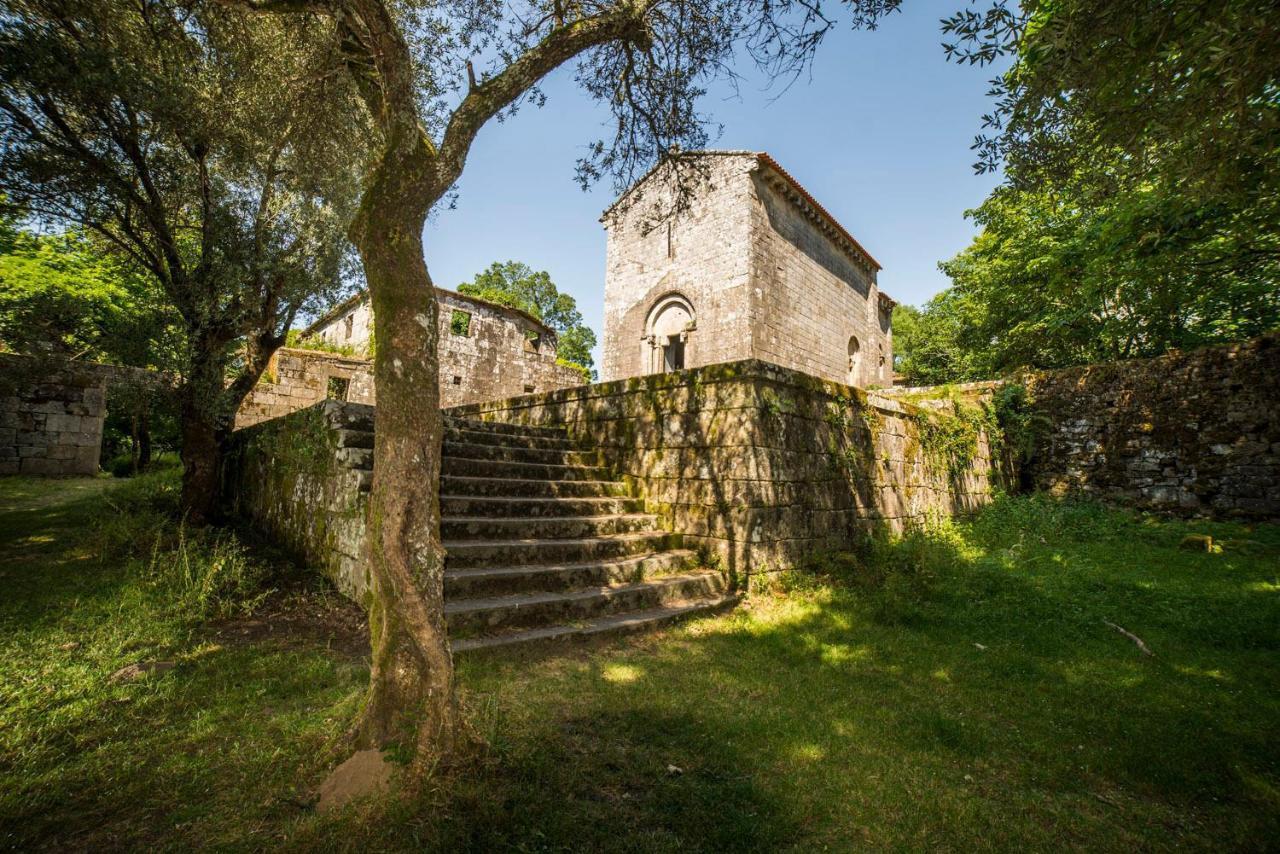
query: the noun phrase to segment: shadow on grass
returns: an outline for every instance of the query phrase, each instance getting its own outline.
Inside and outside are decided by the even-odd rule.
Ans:
[[[152,627],[148,611],[106,607],[121,591],[108,583],[89,591],[103,605],[67,607],[64,622],[6,627],[32,639],[4,716],[20,727],[0,736],[0,843],[81,847],[196,846],[314,850],[505,850],[686,851],[851,849],[1263,848],[1280,833],[1280,677],[1276,569],[1280,528],[1167,523],[1101,509],[1011,499],[965,524],[883,546],[871,567],[851,563],[840,580],[801,579],[732,613],[652,636],[557,656],[518,654],[462,662],[463,699],[486,748],[415,801],[318,818],[299,804],[339,757],[338,736],[355,711],[367,674],[319,650],[193,643],[185,627]],[[121,641],[131,633],[151,633],[179,648],[179,668],[157,680],[103,688]],[[72,572],[49,565],[50,588],[26,584],[2,619],[77,601]],[[1220,539],[1254,542],[1244,551],[1197,555],[1176,548],[1182,534],[1202,528]],[[63,518],[28,516],[45,530],[74,524],[87,510],[77,502]],[[1140,635],[1156,654],[1147,658],[1108,621]],[[96,654],[57,651],[66,639],[83,640]]]

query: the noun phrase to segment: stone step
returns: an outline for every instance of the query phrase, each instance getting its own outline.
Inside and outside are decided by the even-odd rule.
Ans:
[[[634,513],[610,515],[570,517],[493,517],[459,516],[442,517],[440,527],[441,537],[447,540],[492,539],[569,539],[658,530],[658,519],[656,515]]]
[[[694,551],[679,549],[621,559],[538,566],[486,567],[446,571],[444,583],[446,597],[475,597],[539,591],[555,591],[586,587],[598,587],[640,581],[662,575],[685,571],[696,567],[698,559]]]
[[[611,614],[576,623],[555,625],[501,634],[465,638],[452,641],[451,646],[454,654],[466,654],[517,646],[582,642],[597,638],[605,638],[656,629],[683,619],[716,614],[734,607],[741,600],[738,595],[730,594],[620,614]]]
[[[444,427],[476,432],[495,433],[518,436],[530,436],[550,438],[567,438],[567,433],[563,427],[552,427],[530,426],[499,422],[464,419],[446,415],[443,419]]]
[[[446,600],[444,611],[450,634],[461,637],[471,634],[489,633],[552,623],[565,623],[628,611],[644,610],[723,595],[726,587],[723,578],[718,572],[705,570],[626,584],[555,592],[522,593],[493,597]]]
[[[447,552],[446,569],[461,569],[477,567],[586,562],[601,559],[619,558],[682,547],[681,538],[677,535],[658,531],[566,539],[447,540],[442,544]]]
[[[443,444],[443,456],[462,458],[565,465],[575,465],[598,466],[600,462],[599,452],[578,450],[533,448],[495,444],[465,444],[446,440]]]
[[[542,463],[527,463],[445,456],[442,460],[442,473],[447,475],[554,480],[611,480],[608,470],[599,466],[561,465]],[[358,449],[344,449],[344,451],[354,451]]]
[[[573,450],[579,448],[574,441],[563,435],[554,437],[479,431],[462,429],[455,427],[446,427],[444,433],[444,441],[471,444],[480,444],[516,447]]]
[[[441,480],[441,491],[442,499],[455,496],[517,498],[559,498],[630,497],[625,484],[610,480],[564,480],[556,481],[537,478],[519,478],[453,475],[446,473]]]
[[[336,431],[338,448],[353,448],[372,449],[374,445],[374,435],[373,431],[350,429],[340,429]]]
[[[548,518],[553,517],[610,515],[643,512],[643,501],[636,498],[598,497],[509,497],[505,495],[477,496],[441,495],[441,512],[443,516],[522,517]]]
[[[373,447],[366,448],[358,447],[340,447],[335,456],[339,465],[348,468],[371,471],[373,464]]]

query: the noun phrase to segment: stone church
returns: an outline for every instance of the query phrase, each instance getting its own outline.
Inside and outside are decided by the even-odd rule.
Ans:
[[[878,289],[879,263],[814,198],[767,153],[732,151],[700,152],[699,186],[686,210],[654,225],[653,212],[668,194],[661,169],[651,172],[601,217],[608,232],[602,379],[608,380],[754,358],[857,387],[892,385],[892,299]]]

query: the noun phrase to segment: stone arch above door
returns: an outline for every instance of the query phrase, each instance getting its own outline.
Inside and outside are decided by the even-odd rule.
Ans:
[[[645,332],[642,343],[642,360],[646,373],[659,373],[682,369],[688,365],[688,346],[690,333],[696,329],[696,314],[690,301],[683,295],[677,292],[669,292],[655,300],[646,317]]]

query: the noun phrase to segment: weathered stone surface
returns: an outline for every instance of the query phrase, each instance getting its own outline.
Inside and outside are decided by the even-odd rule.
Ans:
[[[42,476],[85,475],[96,473],[105,411],[105,387],[114,369],[108,366],[53,363],[13,355],[0,355],[0,474],[21,474]]]
[[[682,339],[684,366],[691,368],[738,360],[759,359],[836,381],[862,386],[891,384],[892,344],[890,325],[891,300],[880,293],[877,282],[878,264],[770,157],[753,152],[708,152],[697,157],[703,183],[688,209],[666,222],[654,221],[654,210],[668,202],[667,173],[659,168],[603,216],[608,232],[602,377],[611,381],[663,371],[665,346],[674,338]],[[683,411],[687,403],[673,399],[675,411]]]
[[[483,400],[502,398],[528,392],[539,392],[582,384],[579,371],[557,363],[555,333],[525,312],[437,288],[441,402],[445,407]],[[327,352],[287,348],[280,350],[261,382],[252,391],[237,414],[236,427],[244,427],[297,411],[333,396],[330,381],[345,383],[344,401],[369,404],[376,403],[372,360],[362,355],[345,356]],[[364,353],[371,339],[373,317],[367,297],[349,301],[307,331],[333,345],[353,347],[357,353]],[[452,323],[455,312],[468,316],[464,335]]]
[[[561,425],[584,444],[601,448],[605,463],[638,491],[650,513],[659,514],[666,528],[683,534],[687,546],[706,550],[737,577],[791,566],[817,549],[847,547],[876,526],[897,530],[917,520],[972,510],[987,501],[995,475],[985,434],[978,437],[977,450],[964,471],[953,473],[928,458],[920,443],[919,423],[929,415],[917,407],[763,362],[743,361],[461,407],[451,410],[457,416],[528,425]]]
[[[1252,518],[1280,518],[1280,334],[1272,334],[1245,343],[1144,360],[1136,360],[1030,375],[1026,381],[1041,427],[1029,474],[1037,487],[1055,494],[1082,493],[1144,508],[1182,514],[1206,514]]]

